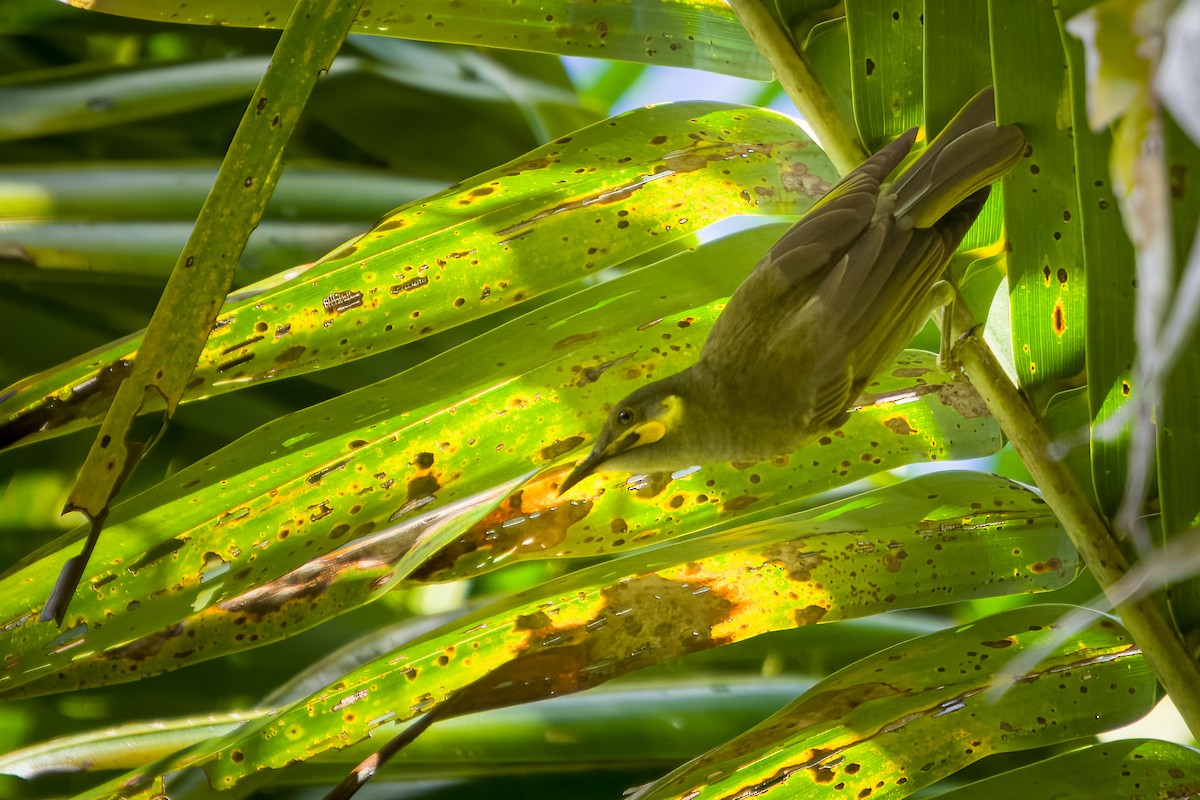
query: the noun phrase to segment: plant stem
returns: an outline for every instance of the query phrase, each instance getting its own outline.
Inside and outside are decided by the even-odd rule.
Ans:
[[[773,68],[781,85],[806,122],[811,126],[818,143],[841,174],[845,174],[865,160],[868,154],[837,112],[830,98],[811,71],[808,64],[792,40],[775,19],[758,0],[729,0],[729,4],[737,15],[753,41]]]
[[[1049,454],[1050,441],[1036,413],[1022,392],[1012,383],[979,333],[963,302],[956,303],[953,330],[967,332],[956,344],[955,354],[963,370],[1026,465],[1043,496],[1102,588],[1107,592],[1131,569],[1108,522],[1093,508],[1090,498],[1064,463]],[[863,160],[865,152],[840,119],[829,98],[790,39],[758,0],[730,0],[730,4],[763,54],[773,66],[785,90],[817,134],[820,144],[843,175]],[[1200,739],[1200,666],[1190,656],[1178,632],[1150,596],[1113,603],[1122,620],[1194,736]]]
[[[1129,572],[1130,566],[1107,522],[1098,513],[1066,464],[1050,455],[1050,440],[1027,398],[1012,383],[970,320],[956,317],[956,328],[970,331],[957,342],[954,355],[1021,458],[1050,507],[1102,588],[1107,591]],[[1200,668],[1187,652],[1183,641],[1152,597],[1141,597],[1114,604],[1119,616],[1195,737],[1200,735]],[[955,308],[966,306],[960,301]]]

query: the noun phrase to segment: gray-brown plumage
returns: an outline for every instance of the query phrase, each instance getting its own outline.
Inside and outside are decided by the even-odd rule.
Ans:
[[[918,130],[909,130],[846,176],[772,247],[734,294],[710,333],[697,363],[679,373],[637,389],[614,407],[591,453],[564,481],[560,493],[600,468],[636,472],[667,471],[719,461],[753,461],[790,453],[817,435],[843,423],[847,409],[871,377],[904,347],[937,304],[933,292],[952,254],[976,218],[990,191],[989,185],[1015,164],[1024,149],[1024,137],[1014,125],[996,126],[990,88],[973,98],[919,157],[889,184],[883,183],[911,150]]]

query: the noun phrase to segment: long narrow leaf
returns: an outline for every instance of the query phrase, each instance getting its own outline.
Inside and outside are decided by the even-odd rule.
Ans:
[[[727,5],[713,0],[641,0],[620,4],[597,4],[575,0],[556,0],[527,6],[511,3],[502,5],[476,0],[450,6],[431,0],[415,3],[398,0],[377,0],[360,13],[353,31],[420,40],[528,50],[565,55],[600,57],[707,70],[758,79],[769,79],[771,72]],[[281,27],[295,1],[273,5],[259,0],[212,0],[200,8],[181,0],[169,3],[158,0],[65,0],[75,6],[137,18],[182,23],[244,27]]]
[[[761,109],[698,102],[639,109],[578,131],[426,200],[398,208],[371,231],[297,273],[231,295],[221,311],[189,383],[186,399],[197,399],[268,380],[320,369],[380,352],[496,311],[686,236],[709,223],[731,215],[802,212],[826,191],[835,175],[826,158],[789,118]],[[137,334],[0,391],[0,442],[12,443],[93,424],[141,343]]]
[[[997,703],[984,696],[995,684],[997,670],[1018,654],[1045,645],[1053,633],[1054,622],[1070,608],[1050,605],[1018,609],[890,648],[832,675],[796,702],[744,735],[692,762],[636,795],[639,800],[662,800],[666,798],[791,797],[833,798],[844,797],[904,798],[989,754],[1050,745],[1106,731],[1142,716],[1153,707],[1156,686],[1151,671],[1125,631],[1097,613],[1095,625],[1067,643],[1047,651],[1037,669],[1014,679]]]
[[[30,623],[63,556],[78,535],[68,536],[36,553],[0,579],[0,643],[25,663],[0,675],[0,691],[37,678],[36,692],[131,678],[274,639],[373,599],[400,580],[444,580],[476,574],[519,559],[610,554],[644,546],[794,501],[853,478],[917,461],[986,455],[1000,447],[998,431],[968,386],[934,370],[931,354],[907,353],[864,394],[845,429],[821,438],[789,459],[752,466],[714,465],[668,486],[665,475],[626,492],[621,474],[597,477],[563,499],[553,491],[565,459],[594,433],[602,410],[638,382],[691,364],[726,295],[780,233],[778,228],[736,235],[546,307],[395,377],[269,424],[114,510],[109,534],[97,550],[65,639],[51,626]],[[541,467],[541,475],[511,492],[511,484]],[[39,665],[55,666],[43,679]]]
[[[120,779],[120,785],[148,792],[162,774],[200,766],[214,787],[225,790],[261,770],[276,768],[357,742],[386,723],[400,723],[433,708],[469,685],[453,702],[457,713],[522,703],[592,687],[627,672],[764,633],[925,603],[1054,588],[1073,578],[1076,564],[1072,548],[1035,496],[1012,482],[968,473],[928,476],[788,518],[673,545],[580,571],[467,616],[360,668],[275,715],[196,748],[149,772]],[[1153,684],[1145,670],[1141,682]],[[926,680],[941,681],[932,671]],[[102,796],[111,786],[88,796]]]

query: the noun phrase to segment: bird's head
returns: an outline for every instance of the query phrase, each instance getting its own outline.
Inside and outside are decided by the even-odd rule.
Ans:
[[[569,475],[558,490],[560,495],[600,468],[635,472],[673,470],[689,464],[679,464],[681,458],[686,460],[685,397],[680,391],[682,382],[670,378],[640,387],[613,407],[591,453]]]

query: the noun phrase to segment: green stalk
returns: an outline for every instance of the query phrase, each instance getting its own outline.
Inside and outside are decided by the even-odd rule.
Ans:
[[[955,353],[959,364],[1022,459],[1049,506],[1106,593],[1131,569],[1110,524],[1093,508],[1090,498],[1064,463],[1050,455],[1050,440],[1037,414],[1023,393],[1012,383],[981,336],[963,301],[955,304],[954,331],[967,331],[956,344]],[[763,55],[772,64],[787,94],[813,128],[822,147],[843,175],[865,158],[861,146],[837,115],[830,99],[788,37],[758,0],[729,0]],[[1200,739],[1200,666],[1190,656],[1181,637],[1151,596],[1118,602],[1110,595],[1121,619],[1194,736]]]
[[[1051,441],[1026,396],[1010,380],[969,317],[961,301],[955,307],[964,309],[955,319],[956,329],[969,331],[958,340],[953,354],[1023,461],[1043,496],[1102,588],[1107,592],[1129,572],[1130,565],[1107,521],[1098,513],[1065,462],[1050,455]],[[1151,596],[1114,603],[1114,607],[1194,736],[1200,737],[1200,667],[1188,654],[1182,638]]]
[[[64,512],[82,511],[91,525],[82,553],[67,560],[39,618],[43,622],[54,620],[60,628],[108,515],[109,505],[149,445],[127,440],[133,421],[148,402],[158,401],[165,407],[164,428],[177,406],[230,287],[236,266],[249,236],[261,218],[283,166],[282,154],[317,78],[327,72],[363,0],[298,0],[264,74],[253,94],[187,242],[173,270],[139,347],[130,374],[121,382],[67,500]]]

